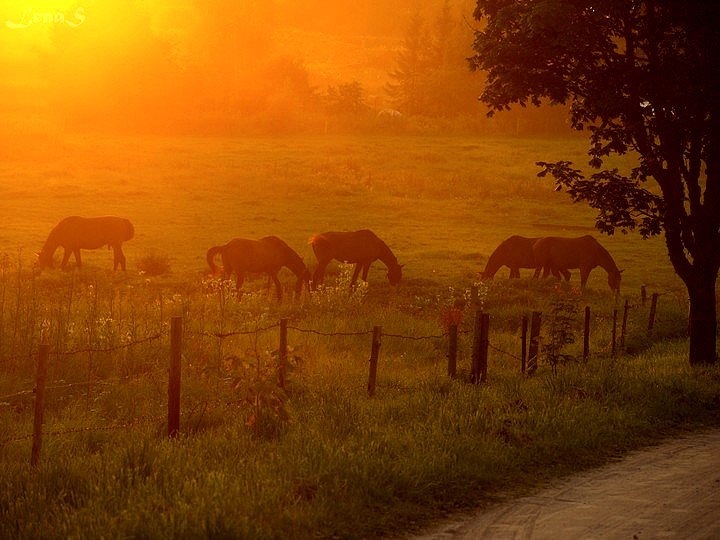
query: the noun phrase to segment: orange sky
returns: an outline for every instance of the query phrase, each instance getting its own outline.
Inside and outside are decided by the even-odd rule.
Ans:
[[[301,99],[297,88],[308,85],[320,88],[359,81],[377,104],[411,14],[425,4],[431,14],[445,0],[366,0],[362,2],[321,0],[107,0],[1,0],[0,9],[0,117],[6,126],[51,123],[61,126],[87,128],[154,126],[161,130],[174,130],[178,125],[201,121],[206,124],[223,123],[234,116],[274,108],[277,119],[297,111]],[[471,0],[457,0],[456,4],[471,5]]]

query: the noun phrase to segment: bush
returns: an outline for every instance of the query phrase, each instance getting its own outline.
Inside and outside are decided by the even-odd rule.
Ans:
[[[170,272],[170,266],[169,257],[164,254],[151,253],[145,255],[139,260],[138,265],[140,272],[148,276],[157,276],[171,273]]]

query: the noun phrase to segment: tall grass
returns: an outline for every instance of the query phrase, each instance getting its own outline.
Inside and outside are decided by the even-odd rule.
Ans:
[[[19,210],[29,201],[8,200],[8,221],[34,233],[5,246],[0,271],[0,538],[181,538],[371,538],[402,534],[450,511],[484,505],[542,484],[548,479],[591,466],[680,430],[719,423],[720,373],[716,367],[690,369],[685,358],[687,305],[657,243],[642,244],[635,238],[603,240],[625,271],[622,298],[612,298],[599,269],[584,292],[550,281],[497,279],[482,284],[476,278],[491,250],[509,234],[588,226],[587,211],[561,201],[520,162],[571,143],[386,138],[367,140],[263,140],[249,141],[151,140],[139,152],[132,140],[116,155],[101,140],[95,153],[84,156],[69,143],[71,173],[48,184],[49,194],[37,195],[35,221]],[[365,226],[378,230],[406,265],[401,288],[389,287],[379,262],[371,270],[370,283],[350,291],[348,267],[333,267],[323,289],[292,302],[269,302],[263,280],[247,280],[240,300],[232,284],[204,276],[204,249],[232,237],[278,234],[303,247],[310,232]],[[94,180],[84,184],[73,201],[54,197],[79,174],[118,180],[105,190],[106,213],[133,214],[138,237],[127,244],[128,273],[109,273],[107,252],[88,252],[85,269],[35,273],[30,257],[16,245],[39,244],[59,213],[79,213],[103,191]],[[181,437],[167,441],[168,321],[184,317]],[[38,345],[44,339],[51,348],[42,453],[38,467],[30,467],[34,374]],[[553,357],[544,347],[538,372],[530,378],[520,372],[520,323],[532,311],[543,311],[543,344],[558,344]],[[491,314],[488,383],[468,384],[472,319],[477,306]],[[276,389],[279,319],[288,318],[289,363],[285,390]],[[383,326],[376,396],[366,396],[372,326]],[[460,322],[459,377],[447,378],[447,321]],[[630,303],[625,348],[611,356],[612,311]],[[640,302],[640,285],[662,293],[654,333],[647,333],[648,307]],[[590,359],[582,361],[581,321],[569,316],[591,306]],[[161,262],[162,273],[132,267],[133,254],[152,253],[143,263]],[[166,188],[151,204],[145,182]],[[295,279],[280,274],[288,292]],[[478,306],[472,304],[471,287],[476,286]]]
[[[713,367],[698,372],[686,365],[684,340],[647,339],[638,355],[612,357],[602,342],[609,335],[607,315],[594,317],[594,352],[588,362],[571,359],[554,367],[544,359],[534,377],[519,373],[519,315],[558,302],[578,303],[578,292],[547,282],[496,282],[480,288],[480,301],[492,317],[489,383],[477,386],[447,378],[441,313],[450,304],[462,313],[464,331],[473,315],[467,290],[446,289],[422,300],[374,283],[387,294],[372,294],[365,286],[351,292],[347,268],[314,295],[292,304],[270,304],[262,291],[237,297],[229,284],[210,281],[179,294],[158,287],[143,277],[122,278],[102,273],[52,275],[39,283],[35,297],[17,293],[26,283],[11,279],[6,286],[8,296],[18,301],[26,323],[42,329],[57,354],[52,355],[42,458],[37,469],[29,466],[32,399],[27,394],[6,396],[0,409],[3,443],[0,536],[9,538],[178,537],[298,538],[319,537],[368,538],[401,534],[451,510],[483,505],[533,488],[551,478],[587,467],[681,429],[719,422],[720,373]],[[187,323],[183,351],[183,413],[179,440],[166,440],[167,317],[181,314]],[[277,335],[274,325],[281,316],[290,319],[291,372],[281,401],[260,406],[247,398],[263,394],[275,383]],[[369,328],[379,323],[388,334],[382,347],[375,398],[366,397]],[[11,359],[1,379],[7,395],[31,382],[34,368],[31,353],[26,360]],[[584,296],[599,313],[612,308],[609,295]],[[469,365],[469,334],[463,333],[461,364]],[[4,340],[11,338],[6,320]],[[51,287],[62,295],[44,294]],[[144,342],[158,332],[163,337]]]

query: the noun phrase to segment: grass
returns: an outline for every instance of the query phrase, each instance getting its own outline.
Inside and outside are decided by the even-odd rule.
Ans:
[[[720,422],[720,374],[716,366],[692,370],[686,359],[686,298],[667,261],[661,241],[624,237],[600,238],[624,271],[622,299],[611,298],[602,270],[593,271],[587,291],[533,279],[507,280],[505,270],[487,284],[476,281],[491,250],[509,234],[575,234],[592,226],[592,212],[571,203],[547,181],[534,178],[536,160],[569,157],[583,161],[579,141],[415,137],[244,139],[139,139],[115,138],[68,138],[46,147],[42,158],[23,146],[0,169],[7,225],[0,238],[0,372],[0,536],[10,538],[180,537],[185,538],[372,538],[400,536],[452,511],[479,507],[535,488],[555,477],[591,467],[672,434]],[[406,264],[401,288],[388,286],[381,263],[373,265],[369,284],[349,293],[347,267],[334,267],[325,289],[298,302],[270,303],[264,292],[265,278],[246,282],[246,294],[238,302],[231,285],[206,277],[205,249],[236,236],[281,235],[313,265],[306,237],[326,229],[373,228]],[[136,237],[125,245],[129,272],[112,274],[107,251],[84,252],[85,269],[32,274],[33,255],[58,219],[74,213],[124,214],[135,223]],[[555,369],[544,355],[535,377],[519,373],[520,318],[534,310],[543,311],[545,341],[555,322],[559,333],[572,337]],[[181,436],[166,440],[168,325],[170,316],[184,317]],[[467,383],[473,307],[469,302],[471,286],[478,286],[478,302],[491,316],[488,383],[476,386]],[[36,469],[30,463],[36,347],[43,336],[51,346],[42,456]],[[443,319],[462,315],[458,379],[448,379]],[[274,386],[279,318],[289,319],[290,372],[284,393]],[[384,328],[376,395],[366,397],[371,328]],[[610,355],[612,313],[627,298],[630,307],[625,349]],[[562,319],[562,314],[579,310],[591,306],[591,357],[583,363],[580,323]],[[648,307],[640,302],[640,286],[661,294],[654,334],[647,334]],[[283,272],[281,279],[288,289],[295,280]]]

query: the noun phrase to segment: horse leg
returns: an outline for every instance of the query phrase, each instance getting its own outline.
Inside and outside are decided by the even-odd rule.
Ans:
[[[361,269],[363,268],[362,263],[356,263],[352,277],[350,285],[351,288],[355,285],[356,281]],[[367,273],[368,272],[364,272],[365,277]]]
[[[82,264],[80,250],[79,248],[71,250],[70,251],[66,250],[60,267],[64,270],[68,262],[71,254],[73,254],[75,258],[78,269],[82,268]]]
[[[363,268],[362,277],[363,281],[367,282],[368,278],[369,269],[372,263],[370,262],[369,262],[365,264],[364,263]]]
[[[571,277],[571,273],[566,269],[562,269],[558,271],[564,276],[565,281],[569,282]]]
[[[70,257],[70,256],[73,252],[67,248],[65,248],[63,258],[61,262],[60,268],[64,270]]]
[[[323,280],[326,267],[329,263],[329,261],[325,261],[323,262],[319,262],[318,266],[313,274],[312,281],[312,287],[314,291],[317,287],[317,286],[321,284]]]
[[[117,249],[115,252],[115,258],[120,264],[121,269],[122,267],[123,272],[125,272],[125,255],[122,251],[122,245],[118,244]],[[117,265],[118,263],[116,261],[115,266],[116,271],[117,269]]]
[[[581,290],[584,289],[588,279],[591,269],[589,268],[580,268],[581,288]]]
[[[273,274],[269,277],[274,281],[277,293],[278,301],[278,303],[280,303],[282,299],[282,287],[280,282],[277,276],[277,274]]]
[[[510,279],[519,279],[520,277],[520,275],[519,268],[515,267],[511,267],[510,270]]]
[[[120,245],[113,245],[114,259],[114,272],[117,268],[119,264],[124,272],[126,269],[126,259]]]
[[[242,296],[242,286],[244,282],[244,272],[238,271],[236,273],[237,276],[236,281],[236,289],[237,299],[240,300]]]

